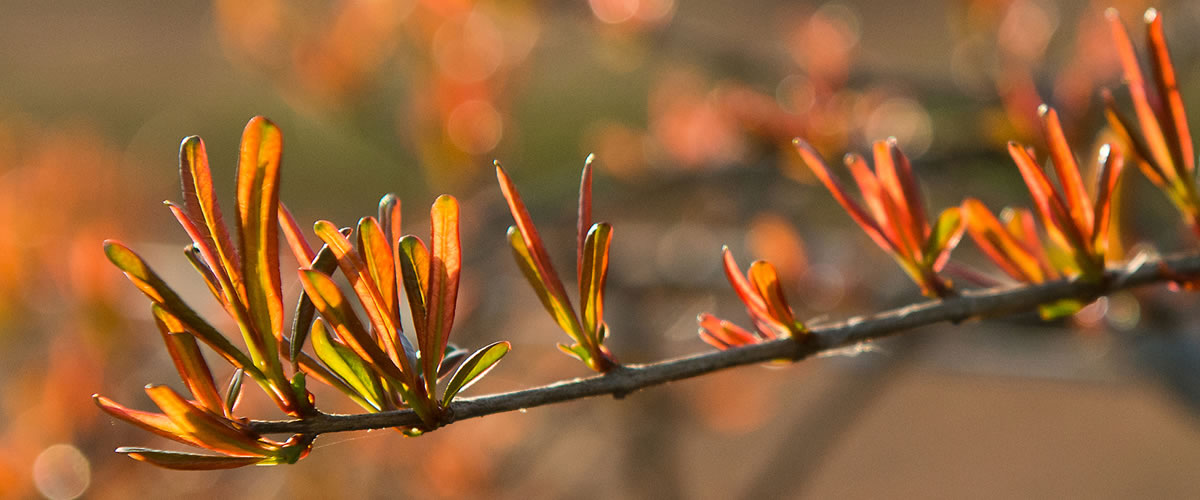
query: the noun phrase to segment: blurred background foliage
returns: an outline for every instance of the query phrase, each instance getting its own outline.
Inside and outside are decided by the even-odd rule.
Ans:
[[[740,319],[742,308],[720,274],[720,247],[776,264],[801,319],[834,320],[919,300],[919,291],[850,221],[786,146],[801,135],[831,159],[893,135],[912,159],[933,210],[974,195],[993,207],[1030,204],[1002,145],[1011,138],[1041,149],[1035,106],[1045,100],[1060,110],[1072,144],[1096,144],[1102,121],[1098,88],[1119,86],[1119,70],[1101,11],[1115,5],[1139,42],[1144,1],[1034,0],[803,1],[599,0],[580,2],[453,0],[98,2],[8,2],[0,19],[0,342],[0,497],[337,497],[388,498],[929,496],[1196,497],[1195,464],[1200,463],[1200,361],[1195,296],[1151,289],[1104,298],[1069,320],[1043,325],[1031,315],[926,331],[783,369],[745,368],[646,391],[620,402],[584,401],[464,422],[414,440],[386,431],[321,436],[313,456],[294,466],[201,473],[168,472],[116,456],[112,447],[155,439],[101,414],[89,401],[93,391],[145,408],[142,384],[178,383],[141,298],[101,256],[101,238],[129,241],[208,318],[221,315],[179,255],[186,238],[156,201],[178,197],[175,156],[180,138],[197,133],[206,139],[220,196],[231,202],[238,133],[250,115],[269,115],[285,132],[283,198],[304,226],[321,217],[349,226],[386,191],[401,194],[410,232],[423,233],[423,207],[442,191],[462,198],[465,262],[456,341],[473,348],[503,338],[515,346],[510,358],[472,393],[513,390],[589,374],[553,347],[560,337],[513,266],[503,239],[509,216],[491,176],[491,159],[501,159],[517,182],[560,267],[571,262],[576,177],[586,154],[597,153],[595,216],[616,226],[609,284],[610,347],[623,362],[647,362],[707,349],[695,335],[698,311]],[[1169,204],[1139,176],[1128,175],[1120,221],[1131,255],[1147,240],[1164,252],[1196,246]],[[1156,5],[1164,16],[1186,103],[1200,100],[1200,3],[1164,0]],[[998,276],[968,243],[955,259]],[[326,411],[356,411],[336,393],[316,393]],[[243,414],[276,419],[268,402],[248,398]],[[292,273],[283,272],[290,301],[300,291]]]

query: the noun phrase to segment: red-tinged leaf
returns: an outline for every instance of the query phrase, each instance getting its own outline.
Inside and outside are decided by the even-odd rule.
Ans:
[[[360,219],[357,230],[357,250],[381,296],[385,310],[393,317],[397,317],[399,299],[396,288],[396,273],[391,245],[379,223],[372,216]],[[397,325],[397,335],[401,334],[401,327]]]
[[[155,434],[184,444],[195,446],[203,446],[197,439],[185,433],[173,422],[166,415],[142,411],[128,408],[95,393],[92,398],[100,409],[112,416]]]
[[[1161,169],[1162,167],[1156,163],[1150,150],[1141,137],[1133,133],[1133,126],[1126,117],[1117,111],[1116,102],[1110,91],[1103,89],[1102,96],[1105,103],[1105,115],[1110,128],[1125,144],[1129,145],[1133,153],[1137,156],[1139,167],[1150,181],[1161,188],[1175,200],[1173,186],[1167,182],[1168,177]]]
[[[446,387],[442,400],[442,405],[449,405],[457,394],[470,386],[487,374],[511,349],[511,343],[504,341],[499,341],[486,346],[478,350],[465,360],[451,378]]]
[[[403,233],[401,227],[401,200],[393,193],[388,193],[380,199],[378,210],[379,223],[384,233],[386,241],[390,244],[394,243]]]
[[[148,297],[178,318],[197,336],[236,367],[245,369],[255,380],[266,380],[263,375],[250,359],[196,313],[135,253],[119,242],[112,240],[106,240],[103,245],[107,257],[118,268]]]
[[[1116,10],[1110,8],[1106,12],[1123,71],[1124,77],[1130,92],[1135,113],[1139,122],[1142,135],[1154,160],[1167,174],[1169,182],[1175,182],[1179,177],[1168,145],[1155,110],[1151,104],[1144,78],[1133,45],[1123,24]]]
[[[889,218],[890,224],[900,236],[897,242],[903,245],[910,260],[916,261],[920,259],[921,244],[924,240],[928,230],[928,224],[924,217],[924,209],[919,192],[912,178],[911,166],[898,148],[894,139],[878,141],[873,146],[876,176],[884,193],[885,208],[889,210]],[[886,205],[890,201],[893,207]]]
[[[197,226],[199,238],[192,238],[202,247],[210,247],[215,255],[212,259],[206,258],[217,275],[232,284],[232,294],[242,302],[244,298],[240,263],[240,258],[234,249],[233,243],[223,219],[213,188],[211,173],[202,141],[199,137],[192,136],[183,140],[180,153],[180,169],[183,192],[187,209],[184,216]]]
[[[725,275],[749,313],[757,321],[765,321],[769,323],[779,323],[771,314],[766,302],[756,289],[741,272],[731,252],[727,247],[723,247],[722,252],[723,264]],[[785,330],[784,325],[778,324]]]
[[[609,252],[612,236],[612,226],[606,223],[598,223],[593,226],[586,236],[580,263],[583,272],[580,277],[581,281],[581,303],[584,331],[593,341],[594,346],[602,343],[600,336],[603,324],[604,293],[609,259]]]
[[[524,253],[529,255],[530,262],[534,265],[542,285],[555,300],[565,306],[566,310],[573,311],[570,301],[566,294],[565,290],[546,253],[543,243],[515,186],[498,162],[495,162],[496,172],[502,193],[507,202],[523,241]]]
[[[236,456],[272,456],[278,453],[280,446],[259,440],[257,436],[243,428],[236,426],[233,421],[219,417],[189,402],[168,386],[146,386],[146,392],[165,414],[184,434],[192,437],[204,448],[221,453]]]
[[[957,246],[966,227],[959,207],[950,207],[943,210],[937,218],[926,243],[926,247],[923,253],[932,270],[937,272],[943,269],[948,261],[952,250]]]
[[[1063,248],[1078,249],[1086,248],[1083,237],[1074,223],[1064,203],[1029,151],[1010,141],[1009,151],[1022,176],[1041,215],[1046,224],[1047,231]]]
[[[1124,163],[1120,150],[1113,149],[1108,143],[1100,147],[1099,160],[1100,164],[1098,178],[1097,197],[1094,218],[1096,226],[1092,239],[1092,246],[1100,256],[1106,254],[1109,239],[1108,234],[1111,221],[1110,215],[1112,203]]]
[[[860,206],[850,198],[838,178],[834,176],[819,154],[806,142],[796,138],[792,144],[813,173],[826,187],[852,218],[882,249],[899,248],[887,238],[878,224],[866,214]]]
[[[247,311],[264,347],[264,355],[269,361],[272,372],[279,370],[278,345],[283,340],[283,313],[278,242],[279,172],[283,136],[274,124],[262,117],[255,117],[247,124],[242,137],[237,176],[238,228]]]
[[[264,461],[266,457],[246,457],[215,455],[210,455],[132,447],[122,447],[115,449],[116,453],[123,454],[137,460],[168,469],[193,471],[230,469],[257,464]]]
[[[441,195],[435,201],[431,209],[431,260],[426,318],[426,338],[424,342],[418,340],[424,366],[424,373],[428,394],[435,394],[438,366],[442,360],[452,327],[456,308],[461,266],[461,253],[459,227],[459,204],[453,196]]]
[[[1018,281],[1030,283],[1039,283],[1045,280],[1038,260],[1026,250],[992,214],[982,202],[973,198],[968,198],[962,202],[962,212],[965,217],[967,231],[980,249],[1004,272]]]
[[[393,343],[399,336],[399,329],[382,296],[377,285],[371,277],[364,264],[352,247],[348,239],[330,222],[322,220],[315,223],[314,230],[318,237],[324,241],[334,253],[337,258],[339,266],[353,288],[372,326],[381,339],[389,357],[407,373],[409,373],[408,360],[403,358]]]
[[[844,162],[859,188],[865,202],[873,217],[877,227],[882,234],[887,246],[881,245],[881,248],[890,253],[900,253],[904,251],[899,244],[900,236],[896,231],[894,223],[895,213],[894,204],[885,202],[885,198],[890,202],[890,197],[884,192],[875,175],[861,156],[856,154],[847,154],[844,158]]]
[[[755,344],[761,342],[760,338],[733,323],[718,318],[708,313],[702,313],[697,318],[700,328],[699,334],[702,340],[719,349],[724,350],[733,347]]]
[[[242,326],[249,325],[250,320],[238,288],[230,279],[228,273],[213,267],[211,262],[220,262],[220,255],[204,241],[204,229],[194,224],[179,205],[171,202],[164,202],[193,242],[191,246],[195,247],[206,266],[213,274],[220,286],[220,295],[217,296],[218,300],[230,315]],[[249,337],[248,340],[251,346],[258,347],[258,343]]]
[[[290,210],[281,202],[279,206],[279,217],[280,227],[291,250],[297,262],[302,265],[312,262],[316,255],[309,244]]]
[[[763,260],[752,262],[747,274],[748,280],[755,288],[758,295],[762,297],[772,318],[786,326],[795,324],[794,314],[787,302],[775,267],[768,262]]]
[[[227,386],[224,404],[228,415],[232,416],[240,400],[242,392],[242,385],[245,371],[239,368],[234,371]]]
[[[586,335],[582,332],[582,328],[569,303],[563,301],[561,296],[555,295],[549,290],[545,277],[540,272],[532,255],[516,225],[509,227],[507,234],[515,259],[529,283],[537,294],[544,307],[563,331],[578,343],[583,344],[587,343]]]
[[[1094,213],[1092,204],[1082,179],[1077,162],[1064,134],[1057,112],[1044,104],[1038,108],[1043,124],[1043,132],[1050,151],[1053,167],[1062,187],[1067,208],[1074,223],[1085,239],[1091,237]]]
[[[152,314],[178,372],[191,393],[202,405],[212,411],[228,414],[224,402],[217,389],[211,372],[203,356],[195,339],[180,320],[157,304],[151,304]]]
[[[905,205],[908,209],[913,223],[913,231],[918,236],[917,240],[921,241],[928,235],[931,229],[928,223],[924,200],[912,169],[911,162],[899,147],[895,136],[887,139],[898,181],[904,194]]]
[[[579,285],[581,301],[585,300],[586,295],[584,275],[586,271],[584,263],[585,245],[587,236],[592,227],[592,166],[594,159],[594,155],[589,154],[585,161],[581,176],[577,228],[577,281]]]
[[[389,360],[388,356],[369,335],[334,281],[326,274],[310,269],[300,269],[299,274],[301,283],[320,315],[335,331],[340,339],[344,342],[383,376],[411,386],[412,379],[407,375],[413,373],[406,357],[403,360],[404,364],[399,368]]]
[[[1145,13],[1148,41],[1156,81],[1163,110],[1161,115],[1165,122],[1166,133],[1179,178],[1190,179],[1194,178],[1195,164],[1194,149],[1185,110],[1179,90],[1174,66],[1171,61],[1163,30],[1162,20],[1157,10],[1151,7]]]
[[[325,365],[352,389],[352,396],[357,396],[360,405],[371,411],[379,411],[385,408],[385,399],[379,377],[368,364],[351,349],[335,339],[331,338],[323,322],[319,319],[312,324],[310,335],[316,355]]]

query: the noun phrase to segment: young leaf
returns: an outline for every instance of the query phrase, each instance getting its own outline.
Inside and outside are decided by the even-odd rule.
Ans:
[[[235,370],[231,377],[226,391],[226,395],[224,400],[227,416],[232,416],[232,413],[236,408],[242,393],[242,384],[245,371],[239,368]]]
[[[196,439],[204,448],[234,456],[273,456],[278,452],[279,446],[261,441],[248,431],[235,427],[232,420],[219,418],[187,401],[168,386],[146,386],[146,392],[165,414],[178,428],[182,433]]]
[[[603,340],[600,335],[603,324],[604,291],[609,259],[609,249],[612,237],[612,226],[606,223],[600,223],[592,226],[585,239],[580,264],[581,273],[580,277],[581,301],[584,331],[592,338],[595,345],[600,345]]]
[[[950,253],[957,245],[965,229],[965,225],[959,207],[948,207],[941,212],[933,227],[924,252],[925,257],[931,261],[931,268],[936,272],[942,270],[949,259]]]
[[[234,468],[257,464],[264,461],[267,457],[259,456],[232,456],[210,455],[132,447],[122,447],[115,449],[116,453],[123,454],[137,460],[168,469],[197,471],[202,470],[217,470]]]
[[[263,348],[263,354],[272,373],[281,372],[277,352],[283,333],[283,310],[279,264],[278,226],[279,188],[279,170],[283,136],[274,124],[262,117],[255,117],[247,125],[242,136],[237,175],[238,228],[246,308]]]
[[[365,400],[367,408],[373,411],[379,411],[385,408],[383,392],[378,377],[373,371],[352,349],[346,347],[336,340],[331,338],[323,322],[318,318],[312,325],[311,337],[315,353],[321,361],[352,388],[355,394]]]
[[[412,373],[405,360],[406,366],[399,368],[389,360],[388,356],[368,334],[332,278],[318,271],[302,268],[299,273],[301,283],[321,316],[336,332],[339,338],[346,343],[361,358],[386,378],[410,385],[412,380],[407,374]]]
[[[459,228],[459,208],[456,198],[443,194],[436,199],[431,210],[432,233],[431,240],[432,250],[426,318],[426,338],[424,342],[419,341],[424,368],[424,374],[428,394],[435,394],[438,366],[442,359],[452,326],[456,307],[461,265],[461,254]]]
[[[478,350],[465,360],[452,377],[446,387],[442,400],[442,405],[448,405],[458,393],[480,379],[498,363],[502,357],[510,351],[511,347],[510,343],[505,341],[493,343]]]

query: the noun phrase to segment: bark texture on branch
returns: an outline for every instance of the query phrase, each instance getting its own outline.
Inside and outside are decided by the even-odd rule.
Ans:
[[[1090,299],[1119,290],[1200,275],[1200,253],[1191,253],[1167,257],[1136,260],[1126,267],[1109,269],[1102,284],[1062,280],[1036,285],[1022,285],[963,291],[959,297],[923,302],[881,313],[851,318],[845,321],[811,326],[811,335],[802,342],[784,339],[722,351],[716,351],[647,364],[623,366],[606,374],[566,381],[524,390],[462,399],[451,404],[449,422],[601,395],[612,395],[619,398],[643,388],[694,377],[728,368],[780,359],[800,360],[821,353],[900,333],[918,327],[946,321],[956,322],[972,318],[986,317],[1031,310],[1042,304],[1069,298]],[[301,433],[310,434],[421,425],[421,421],[410,409],[377,413],[345,415],[325,414],[297,420],[271,421],[251,421],[250,428],[259,433]]]

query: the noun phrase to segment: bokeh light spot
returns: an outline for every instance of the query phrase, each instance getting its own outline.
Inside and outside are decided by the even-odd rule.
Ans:
[[[446,132],[452,143],[462,151],[472,154],[481,154],[492,150],[499,142],[503,134],[503,118],[491,103],[481,100],[470,100],[460,104],[453,109],[446,120]]]
[[[75,446],[68,444],[55,444],[44,449],[36,458],[33,464],[32,473],[34,482],[39,492],[44,496],[52,500],[67,500],[80,497],[87,489],[90,483],[90,464],[87,458]]]

